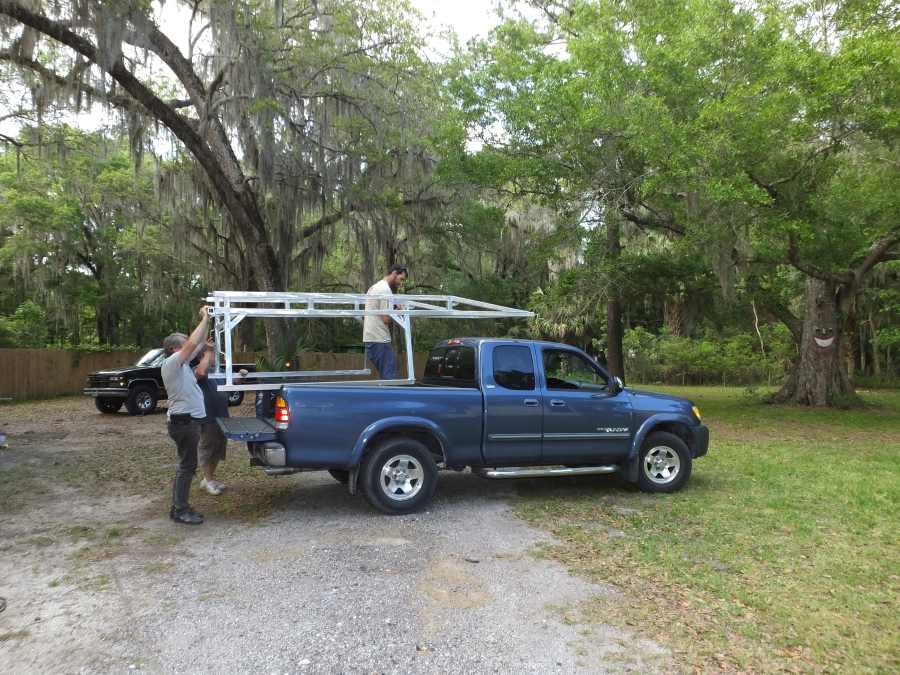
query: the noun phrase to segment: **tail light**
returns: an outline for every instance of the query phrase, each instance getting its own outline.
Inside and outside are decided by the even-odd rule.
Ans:
[[[278,396],[275,401],[275,428],[279,430],[287,430],[290,422],[290,412],[286,402],[281,396]]]

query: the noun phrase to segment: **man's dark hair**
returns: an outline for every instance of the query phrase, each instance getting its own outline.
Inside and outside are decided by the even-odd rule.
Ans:
[[[408,277],[408,268],[403,265],[394,265],[389,269],[388,274],[395,274],[393,273],[402,274],[406,274]]]

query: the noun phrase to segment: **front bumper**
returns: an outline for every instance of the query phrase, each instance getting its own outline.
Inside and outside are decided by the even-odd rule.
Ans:
[[[83,394],[86,395],[95,397],[118,398],[127,398],[129,394],[129,389],[94,387],[88,387],[83,390]]]
[[[691,428],[693,436],[693,442],[691,445],[691,449],[693,453],[693,457],[697,458],[707,454],[709,443],[709,428],[701,424]]]

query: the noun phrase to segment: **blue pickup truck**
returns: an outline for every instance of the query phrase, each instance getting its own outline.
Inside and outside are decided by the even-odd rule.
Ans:
[[[488,338],[458,338],[440,342],[429,355],[422,380],[413,385],[315,384],[287,384],[275,399],[274,419],[232,417],[218,420],[228,438],[247,442],[252,462],[273,475],[311,470],[328,470],[335,479],[347,484],[352,495],[360,490],[374,507],[388,513],[407,513],[422,507],[435,495],[439,469],[462,470],[469,467],[474,474],[490,479],[595,474],[619,472],[647,492],[673,492],[684,486],[690,476],[693,460],[707,453],[709,433],[696,406],[686,399],[629,389],[579,349],[563,344],[538,341]]]

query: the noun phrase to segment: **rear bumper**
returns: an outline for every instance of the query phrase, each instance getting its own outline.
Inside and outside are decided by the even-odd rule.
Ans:
[[[702,424],[691,428],[693,435],[693,442],[691,446],[694,458],[700,457],[707,454],[709,442],[709,428]]]
[[[129,394],[128,389],[114,388],[89,387],[83,390],[83,394],[95,397],[118,398],[127,398]]]

